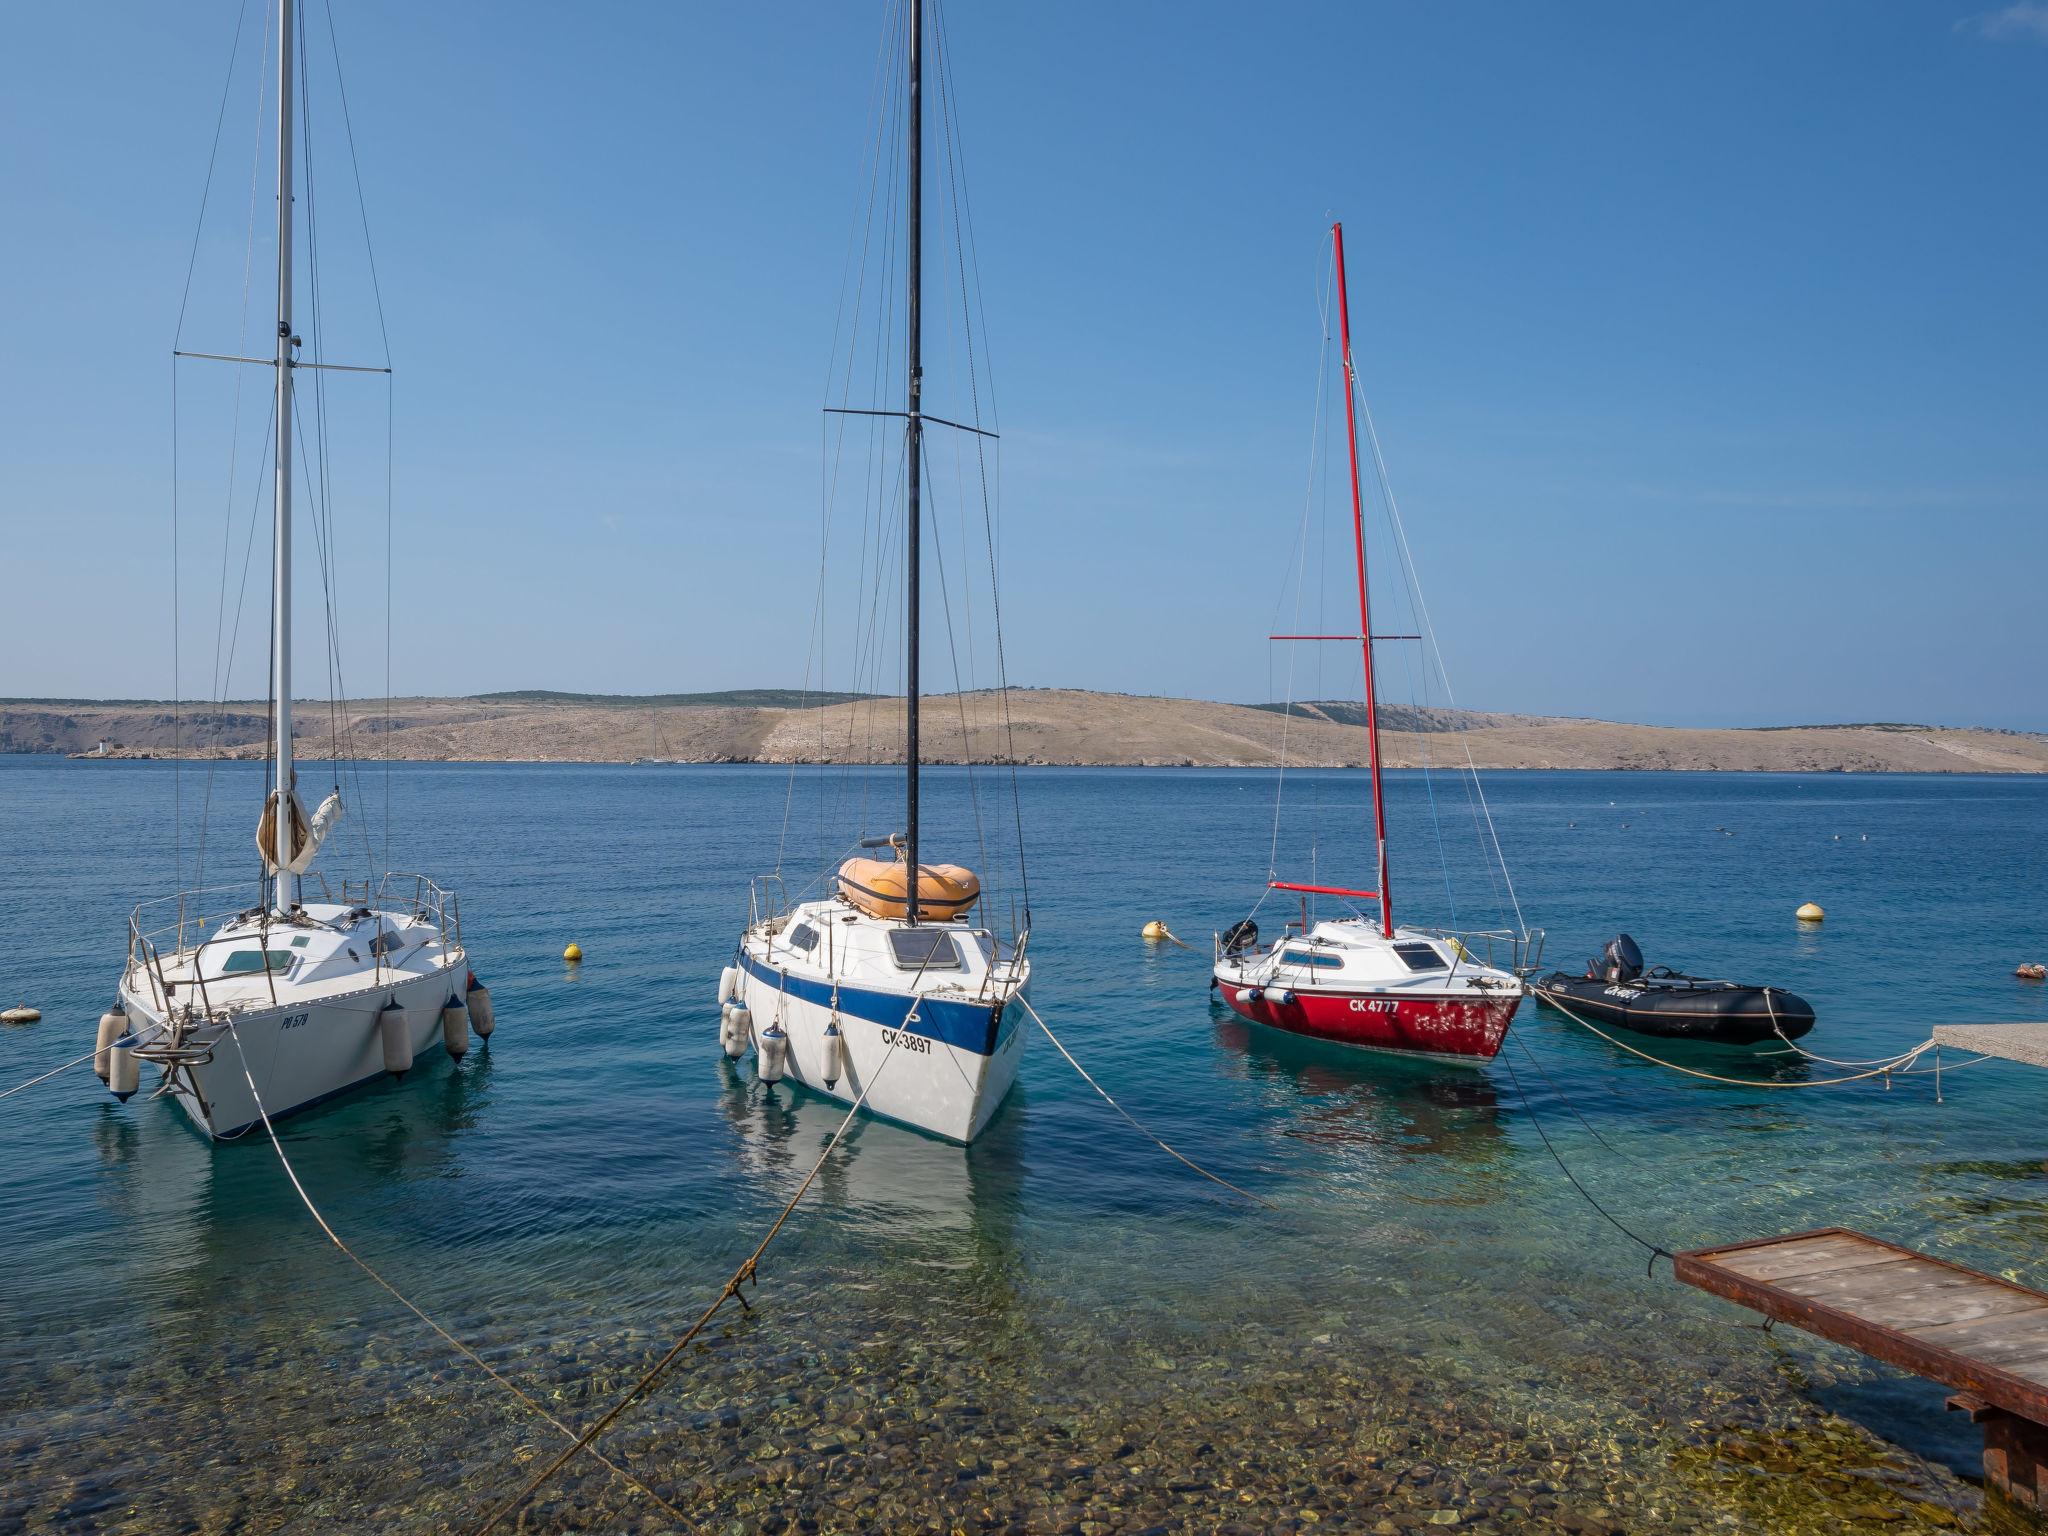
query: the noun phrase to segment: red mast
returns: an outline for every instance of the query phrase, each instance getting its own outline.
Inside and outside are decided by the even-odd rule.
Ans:
[[[1393,937],[1379,737],[1377,727],[1373,640],[1371,631],[1356,417],[1356,384],[1350,337],[1342,222],[1333,223],[1334,259],[1339,305],[1342,366],[1346,390],[1346,405],[1359,605],[1359,631],[1363,655],[1364,693],[1377,859],[1377,886],[1383,936]]]
[[[1332,226],[1344,373],[1359,604],[1359,628],[1356,638],[1363,647],[1365,705],[1376,844],[1377,882],[1373,891],[1273,880],[1268,881],[1271,888],[1317,894],[1328,894],[1378,900],[1383,937],[1393,937],[1373,658],[1373,635],[1371,630],[1356,421],[1356,383],[1351,351],[1342,227],[1340,221]],[[1353,636],[1325,635],[1271,635],[1269,640],[1351,640]]]

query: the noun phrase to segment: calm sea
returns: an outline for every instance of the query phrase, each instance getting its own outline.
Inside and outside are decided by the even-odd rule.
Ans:
[[[1662,1072],[1525,1003],[1502,1061],[1478,1071],[1350,1055],[1247,1029],[1208,1002],[1207,939],[1255,901],[1275,846],[1272,776],[1249,772],[1032,770],[1020,776],[1038,1007],[1098,1078],[1165,1139],[1274,1203],[1263,1211],[1195,1178],[1117,1121],[1035,1031],[1011,1102],[971,1151],[873,1123],[848,1136],[748,1295],[606,1444],[707,1530],[1821,1530],[1977,1526],[1974,1432],[1941,1411],[1942,1394],[1681,1287],[1580,1199],[1538,1131],[1618,1220],[1667,1248],[1842,1222],[2037,1283],[2048,1280],[2048,1076],[1997,1063],[1881,1086],[1723,1087]],[[702,1309],[818,1154],[841,1111],[722,1060],[713,988],[745,915],[747,876],[774,866],[789,777],[761,768],[405,766],[390,770],[392,861],[458,887],[475,966],[494,991],[499,1032],[459,1065],[431,1055],[407,1077],[284,1123],[290,1157],[335,1227],[392,1280],[563,1418],[587,1423]],[[0,1531],[462,1530],[553,1447],[553,1434],[408,1316],[321,1239],[261,1138],[209,1147],[168,1101],[115,1104],[83,1067],[0,1104]],[[1789,986],[1819,1009],[1811,1049],[1848,1059],[1898,1052],[1940,1021],[2048,1019],[2048,991],[2012,978],[2016,961],[2048,958],[2048,782],[1977,778],[1525,773],[1486,785],[1520,906],[1570,968],[1625,927],[1654,962]],[[172,887],[174,826],[190,876],[205,770],[0,758],[0,1004],[37,1003],[42,1023],[0,1030],[0,1089],[86,1050],[115,983],[131,904]],[[1398,774],[1391,792],[1398,915],[1492,927],[1509,898],[1488,879],[1462,795]],[[1365,884],[1359,775],[1294,774],[1278,840],[1283,874]],[[646,1501],[585,1462],[525,1513],[526,1529],[666,1529]],[[208,879],[252,879],[253,770],[217,770]],[[930,851],[974,862],[965,776],[935,771]],[[382,854],[381,770],[338,835],[344,860]],[[1809,1083],[1835,1070],[1692,1048],[1688,1065]],[[808,877],[819,863],[817,815],[798,803],[788,866]],[[1196,952],[1138,941],[1156,916]],[[1828,909],[1818,929],[1791,919],[1806,899]]]

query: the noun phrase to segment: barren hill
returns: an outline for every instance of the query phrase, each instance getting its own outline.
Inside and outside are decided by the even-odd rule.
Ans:
[[[372,700],[334,717],[323,702],[298,706],[295,736],[308,757],[325,756],[337,732],[364,759],[502,761],[629,761],[649,757],[684,762],[892,761],[901,758],[902,704],[896,699],[853,699],[806,707],[794,693],[762,690],[737,694],[664,696],[659,700],[543,693],[391,701]],[[1888,724],[1751,729],[1672,728],[1521,714],[1396,709],[1386,712],[1385,758],[1395,768],[1471,760],[1481,768],[1519,768],[2048,773],[2048,735]],[[1364,761],[1356,704],[1259,706],[1057,689],[1012,690],[1006,743],[997,696],[987,693],[930,697],[923,712],[923,753],[937,763],[1002,759],[1061,765],[1269,766],[1281,757],[1296,765],[1355,766]],[[267,728],[263,703],[235,703],[216,709],[142,701],[0,700],[0,753],[79,753],[106,741],[115,756],[257,756]]]

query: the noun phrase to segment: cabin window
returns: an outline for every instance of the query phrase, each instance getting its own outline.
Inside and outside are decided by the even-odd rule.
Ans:
[[[894,960],[899,968],[912,971],[963,970],[962,956],[952,934],[941,930],[925,928],[901,928],[890,931],[889,938]]]
[[[1290,948],[1282,953],[1282,964],[1300,967],[1343,968],[1343,956]]]
[[[1411,971],[1430,971],[1446,969],[1446,963],[1434,945],[1424,942],[1412,942],[1394,944],[1394,952]]]
[[[791,947],[797,950],[807,952],[815,948],[819,938],[817,930],[808,923],[799,923],[790,932],[788,941]]]
[[[265,971],[282,972],[289,969],[294,957],[290,950],[241,950],[230,952],[224,959],[220,972],[221,976],[229,976],[260,973]]]

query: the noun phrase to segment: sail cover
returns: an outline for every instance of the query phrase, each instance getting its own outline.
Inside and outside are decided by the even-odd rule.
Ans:
[[[294,874],[302,874],[309,868],[326,838],[343,814],[343,805],[338,790],[324,799],[314,813],[310,825],[295,792],[290,795],[293,856],[284,868]],[[276,854],[275,824],[278,795],[274,792],[267,802],[257,830],[257,845],[267,871],[275,875],[280,869]]]

